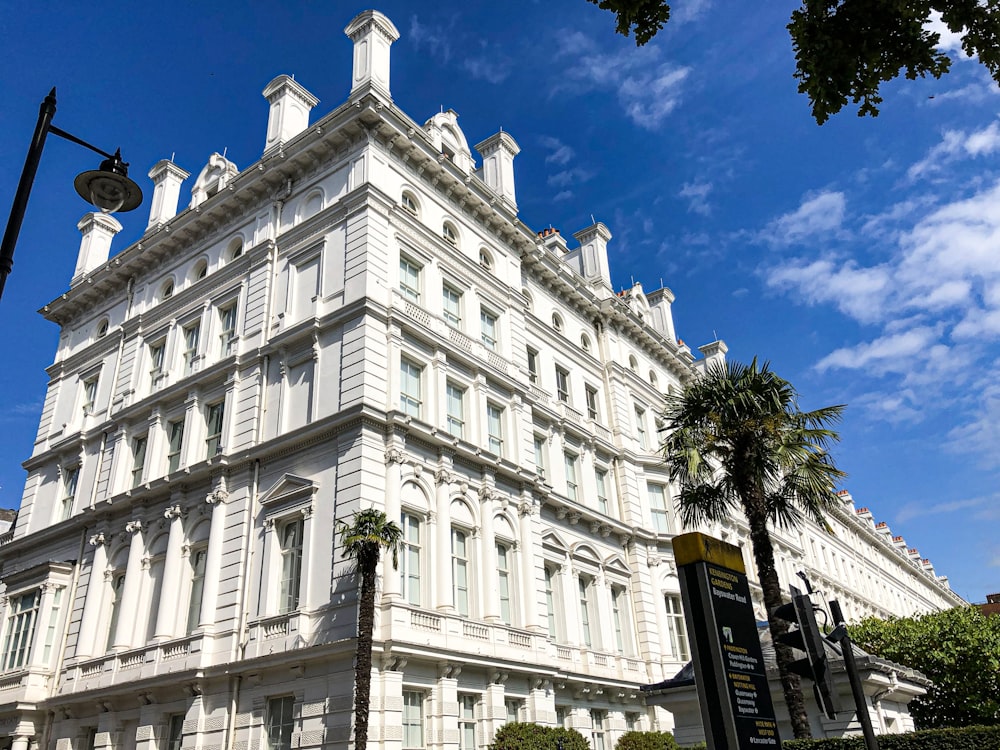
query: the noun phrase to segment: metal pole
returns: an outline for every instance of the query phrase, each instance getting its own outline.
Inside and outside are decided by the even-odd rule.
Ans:
[[[17,188],[10,215],[0,247],[0,296],[1,298],[6,280],[12,269],[14,251],[25,212],[28,200],[49,129],[56,110],[56,91],[54,87],[42,102],[36,126]]]
[[[840,640],[841,649],[857,711],[857,715],[861,725],[865,741],[866,750],[879,750],[879,746],[871,723],[871,719],[854,656],[853,649],[841,608],[838,600],[831,600],[829,604],[832,616],[836,627],[843,628],[844,634]]]

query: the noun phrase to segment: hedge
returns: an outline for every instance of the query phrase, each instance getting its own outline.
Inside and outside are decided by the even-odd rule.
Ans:
[[[654,732],[628,731],[621,736],[615,746],[615,750],[678,750],[678,746],[671,732]]]
[[[528,722],[512,722],[504,725],[496,732],[493,743],[489,746],[491,750],[557,750],[562,739],[562,750],[591,750],[589,743],[579,731],[557,727],[550,727]]]
[[[997,750],[1000,746],[1000,727],[970,726],[970,727],[924,730],[903,734],[878,735],[879,750]],[[814,740],[789,740],[782,743],[783,750],[865,750],[864,737],[856,736],[847,738],[834,738]]]

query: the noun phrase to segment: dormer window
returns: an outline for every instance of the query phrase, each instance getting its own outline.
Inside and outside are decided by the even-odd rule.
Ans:
[[[203,259],[196,263],[192,271],[191,277],[193,281],[201,280],[207,276],[207,262]]]
[[[485,270],[492,271],[493,267],[493,260],[487,250],[481,249],[479,253],[479,265]]]
[[[580,343],[582,351],[589,352],[590,350],[590,341],[586,334],[582,334]]]
[[[446,242],[456,247],[458,246],[458,237],[457,232],[452,224],[448,222],[444,222],[442,229],[442,235]]]
[[[404,210],[405,210],[415,217],[419,215],[418,206],[416,200],[412,194],[408,192],[404,192],[401,197],[401,204]]]
[[[235,237],[230,243],[227,249],[227,255],[229,260],[234,260],[240,257],[243,253],[243,241],[242,237]]]
[[[638,372],[638,361],[635,355],[629,355],[629,365],[630,369],[634,372]]]
[[[561,316],[557,313],[553,313],[551,321],[553,329],[558,332],[562,332],[563,328],[563,322]]]
[[[106,336],[108,332],[109,328],[109,323],[107,319],[103,319],[98,325],[96,334],[97,338],[102,338]]]
[[[160,296],[161,300],[166,300],[172,297],[174,290],[174,284],[172,280],[167,280],[161,288]]]

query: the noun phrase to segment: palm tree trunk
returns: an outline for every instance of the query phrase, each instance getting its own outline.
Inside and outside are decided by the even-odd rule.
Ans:
[[[359,593],[358,638],[355,671],[355,750],[366,750],[368,739],[368,730],[369,722],[372,654],[378,555],[377,551],[373,554],[366,554],[359,557],[358,562],[361,574],[361,589]]]
[[[782,620],[776,620],[772,615],[773,610],[782,604],[781,588],[774,562],[773,547],[764,514],[747,512],[751,543],[761,587],[771,635],[776,655],[776,660],[786,705],[788,710],[795,739],[811,738],[811,730],[802,692],[799,676],[789,671],[788,666],[795,659],[791,647],[778,642],[778,637],[788,631],[788,624]]]

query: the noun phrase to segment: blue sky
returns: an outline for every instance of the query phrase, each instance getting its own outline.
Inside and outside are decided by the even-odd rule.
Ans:
[[[837,456],[857,505],[868,507],[948,576],[955,591],[974,602],[1000,589],[1000,449],[1000,134],[998,90],[975,61],[958,58],[946,79],[889,84],[881,117],[860,119],[847,110],[819,128],[791,76],[795,64],[785,28],[793,3],[676,2],[671,24],[644,49],[614,34],[614,17],[581,0],[497,3],[388,1],[375,6],[350,2],[150,4],[1,3],[0,209],[5,220],[40,101],[53,85],[58,87],[57,125],[109,151],[120,145],[133,177],[151,194],[147,170],[168,156],[195,175],[216,150],[246,168],[263,150],[267,105],[259,93],[276,74],[289,73],[320,99],[314,119],[341,104],[350,88],[351,45],[341,31],[358,11],[374,6],[389,16],[402,34],[392,51],[392,87],[395,103],[420,123],[444,107],[454,109],[471,144],[504,128],[523,148],[515,163],[520,218],[536,231],[552,225],[568,237],[596,219],[609,225],[615,288],[640,280],[648,291],[664,284],[674,290],[676,331],[692,348],[722,337],[735,359],[765,358],[801,392],[803,408],[848,403]],[[8,357],[0,375],[0,507],[17,507],[25,478],[19,462],[29,456],[58,331],[34,312],[67,287],[80,243],[76,223],[87,209],[71,189],[74,174],[97,165],[85,149],[49,138],[0,310]],[[148,219],[148,204],[119,218],[125,226],[112,249],[119,252],[139,238]]]

